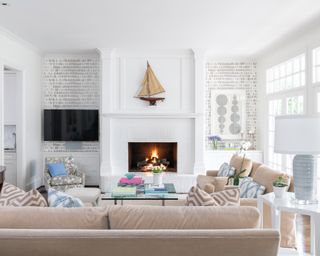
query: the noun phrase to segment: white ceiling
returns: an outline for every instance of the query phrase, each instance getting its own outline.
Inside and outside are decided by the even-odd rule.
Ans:
[[[0,25],[43,51],[87,50],[100,47],[109,48],[176,48],[204,48],[211,49],[212,54],[245,56],[255,54],[295,29],[307,24],[320,15],[320,0],[315,0],[7,0],[11,7],[0,7]]]

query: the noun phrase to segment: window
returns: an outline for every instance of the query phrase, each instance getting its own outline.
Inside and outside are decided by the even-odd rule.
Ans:
[[[306,54],[302,54],[300,55],[274,66],[267,70],[267,80],[266,82],[267,86],[268,108],[269,108],[268,115],[268,135],[267,164],[274,168],[292,174],[292,165],[293,155],[274,153],[275,123],[275,117],[281,115],[295,115],[304,114],[305,110],[304,106],[305,102],[306,69],[305,71]]]
[[[289,97],[286,98],[286,114],[291,115],[298,114],[302,114],[303,112],[303,96],[301,95],[297,96]]]
[[[312,79],[313,83],[317,83],[320,82],[320,47],[315,49],[314,49],[312,53],[313,61],[313,72],[312,70],[313,75]]]
[[[295,88],[305,86],[305,53],[298,56],[282,63],[271,68],[267,70],[267,94],[271,94],[292,89]]]
[[[273,168],[277,169],[281,169],[282,167],[282,158],[280,154],[274,153],[274,148],[275,128],[275,117],[282,114],[282,100],[272,100],[270,101],[269,102],[269,112],[268,117],[269,121],[268,128],[268,164]]]

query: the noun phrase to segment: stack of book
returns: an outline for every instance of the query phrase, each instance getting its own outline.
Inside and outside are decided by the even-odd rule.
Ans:
[[[145,187],[145,194],[150,195],[161,195],[168,194],[168,190],[166,189],[164,185],[160,186],[149,186]]]
[[[138,185],[143,184],[144,180],[140,176],[136,176],[130,179],[126,177],[122,177],[119,181],[119,185],[131,185],[135,186]]]
[[[115,197],[135,197],[136,195],[136,187],[117,187],[112,189],[112,196]]]

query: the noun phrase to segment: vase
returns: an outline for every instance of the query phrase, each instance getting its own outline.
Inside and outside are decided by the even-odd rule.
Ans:
[[[163,173],[153,173],[153,185],[158,186],[162,185],[162,181]]]
[[[273,186],[273,191],[275,195],[276,198],[283,198],[285,194],[286,190],[286,187],[277,187]]]

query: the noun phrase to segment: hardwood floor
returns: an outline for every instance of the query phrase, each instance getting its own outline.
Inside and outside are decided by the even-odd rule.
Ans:
[[[309,216],[301,215],[297,215],[296,222],[296,226],[297,238],[296,236],[297,242],[297,246],[298,252],[302,255],[304,255],[304,253],[310,253],[310,218]]]

